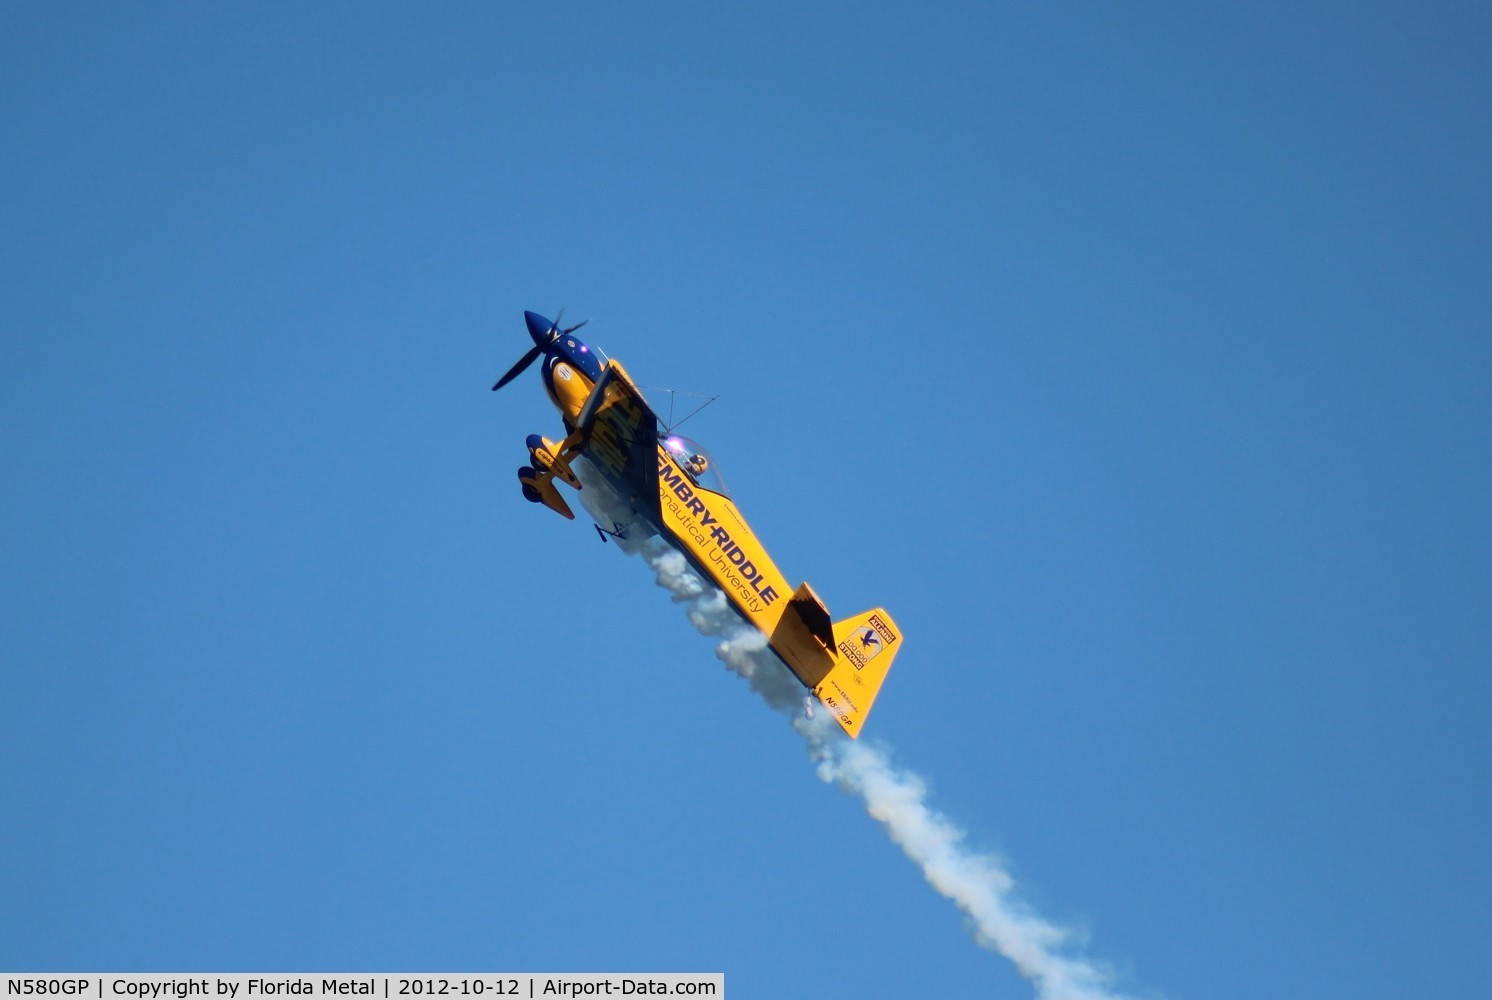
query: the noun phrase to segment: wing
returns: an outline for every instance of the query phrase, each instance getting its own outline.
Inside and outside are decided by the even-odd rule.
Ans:
[[[658,419],[618,361],[611,361],[576,423],[584,441],[582,450],[642,516],[655,525],[660,523],[658,480]]]

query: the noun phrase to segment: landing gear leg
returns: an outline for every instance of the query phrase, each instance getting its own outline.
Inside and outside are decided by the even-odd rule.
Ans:
[[[621,539],[626,537],[625,532],[627,526],[619,525],[613,522],[614,526],[612,531],[603,528],[597,523],[595,527],[603,544],[607,541],[608,536],[614,538]]]

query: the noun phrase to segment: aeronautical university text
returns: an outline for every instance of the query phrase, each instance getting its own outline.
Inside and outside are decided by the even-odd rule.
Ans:
[[[733,583],[752,611],[760,610],[755,602],[770,606],[779,596],[775,588],[764,579],[761,571],[731,537],[729,532],[709,510],[707,506],[668,457],[660,449],[658,475],[678,498],[678,507],[670,503],[670,508],[679,518],[690,536],[702,550],[708,548],[707,558]]]

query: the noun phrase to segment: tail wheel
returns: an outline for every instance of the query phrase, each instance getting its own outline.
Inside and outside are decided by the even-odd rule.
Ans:
[[[542,503],[542,497],[538,490],[528,481],[536,477],[536,472],[531,466],[523,466],[518,469],[518,475],[520,479],[522,493],[525,499],[534,503]]]

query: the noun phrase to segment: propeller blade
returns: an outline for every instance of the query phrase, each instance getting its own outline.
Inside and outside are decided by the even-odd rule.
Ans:
[[[587,324],[590,321],[587,319],[567,328],[560,332],[560,335],[568,335],[581,328]]]
[[[544,346],[536,344],[505,374],[492,386],[492,391],[497,391],[514,379],[526,369],[538,358],[544,353]]]

